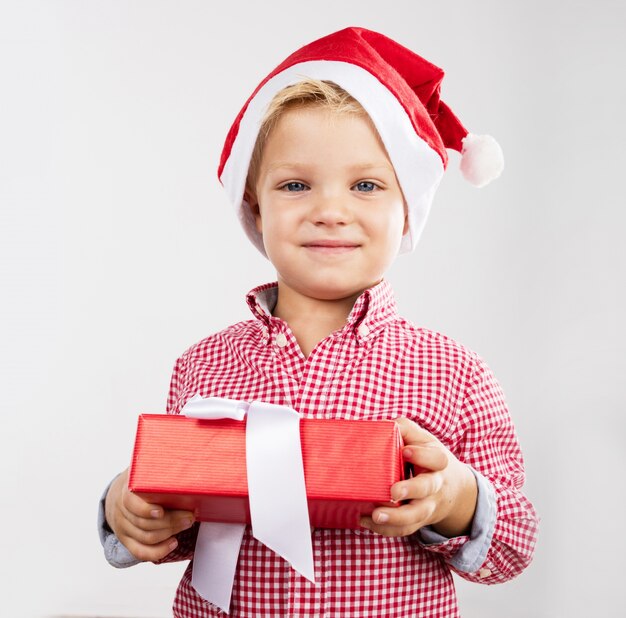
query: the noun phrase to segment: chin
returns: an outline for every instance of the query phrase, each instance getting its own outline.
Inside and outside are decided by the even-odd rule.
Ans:
[[[313,286],[309,287],[310,294],[309,295],[320,300],[340,300],[359,295],[366,289],[372,286],[371,285],[355,283],[334,283],[325,281]]]

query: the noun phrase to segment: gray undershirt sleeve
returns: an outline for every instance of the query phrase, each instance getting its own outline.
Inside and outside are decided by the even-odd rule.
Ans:
[[[477,571],[484,562],[491,543],[496,523],[497,509],[495,490],[492,484],[482,475],[470,467],[477,481],[478,492],[477,503],[470,534],[470,540],[462,546],[456,554],[449,560],[449,564],[459,571],[469,573]],[[429,525],[419,530],[419,535],[424,546],[445,543],[449,538],[437,533]]]

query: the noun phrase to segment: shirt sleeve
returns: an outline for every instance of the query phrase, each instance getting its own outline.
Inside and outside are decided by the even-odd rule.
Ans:
[[[469,467],[476,479],[478,492],[476,508],[469,536],[457,537],[453,543],[448,543],[451,539],[442,535],[434,530],[431,526],[426,526],[419,530],[418,534],[423,546],[439,551],[444,548],[449,552],[449,564],[458,571],[469,573],[476,571],[480,568],[484,561],[491,543],[495,527],[497,510],[495,491],[492,485],[481,474]],[[457,550],[451,552],[456,544]]]
[[[470,466],[476,477],[478,486],[478,501],[470,535],[448,539],[427,528],[420,532],[418,541],[426,550],[440,554],[454,571],[467,580],[488,584],[502,583],[518,575],[531,563],[536,541],[538,519],[533,506],[521,491],[525,479],[523,457],[501,388],[492,372],[480,357],[475,357],[475,365],[468,382],[459,419],[457,432],[448,446],[458,459]]]

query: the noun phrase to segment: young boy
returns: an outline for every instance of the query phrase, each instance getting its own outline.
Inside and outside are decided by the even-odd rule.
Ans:
[[[402,455],[422,472],[391,487],[391,500],[405,502],[397,508],[381,506],[362,518],[360,530],[313,529],[312,536],[316,584],[309,582],[246,530],[241,545],[229,611],[231,616],[389,616],[453,617],[459,616],[451,571],[471,581],[494,584],[516,577],[532,559],[537,521],[534,509],[520,491],[524,476],[522,456],[499,384],[480,357],[445,336],[413,325],[397,315],[392,290],[383,276],[397,254],[415,246],[446,163],[445,147],[463,150],[462,170],[478,186],[500,173],[499,149],[492,140],[471,137],[438,96],[442,71],[381,34],[351,27],[297,50],[261,83],[239,114],[226,140],[219,176],[236,206],[247,235],[276,268],[278,282],[257,287],[246,298],[255,319],[237,324],[190,347],[175,364],[167,410],[175,415],[194,394],[291,406],[305,418],[396,419],[406,444]],[[101,535],[108,560],[115,565],[192,559],[198,528],[189,512],[167,511],[128,492],[126,471],[114,480],[102,502]],[[218,616],[220,609],[200,596],[191,584],[192,562],[181,580],[174,604],[174,616]],[[488,148],[495,149],[495,158],[484,160]],[[356,444],[353,456],[368,458]],[[470,150],[476,141],[483,160]]]

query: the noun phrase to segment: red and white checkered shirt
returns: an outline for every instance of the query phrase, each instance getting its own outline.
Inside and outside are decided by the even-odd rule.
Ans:
[[[441,334],[418,327],[398,316],[390,284],[384,282],[363,293],[357,300],[344,327],[326,338],[305,358],[286,322],[271,315],[277,292],[276,283],[258,287],[246,297],[255,318],[234,325],[194,345],[179,358],[174,369],[168,401],[168,413],[178,413],[192,395],[213,396],[249,401],[258,400],[292,407],[304,417],[378,420],[406,416],[436,436],[460,459],[485,478],[494,497],[494,523],[479,554],[481,561],[461,559],[463,547],[474,542],[467,536],[426,544],[420,533],[405,537],[385,537],[367,530],[315,529],[312,534],[316,584],[312,584],[251,535],[248,526],[241,547],[230,612],[231,617],[323,616],[328,617],[459,617],[451,570],[469,580],[489,584],[503,582],[519,574],[531,562],[538,521],[531,503],[520,493],[524,478],[522,456],[502,391],[487,365],[474,353]],[[179,585],[173,607],[174,616],[189,618],[225,615],[201,598],[191,585],[191,562]],[[192,559],[198,525],[179,535],[179,546],[165,561]]]

